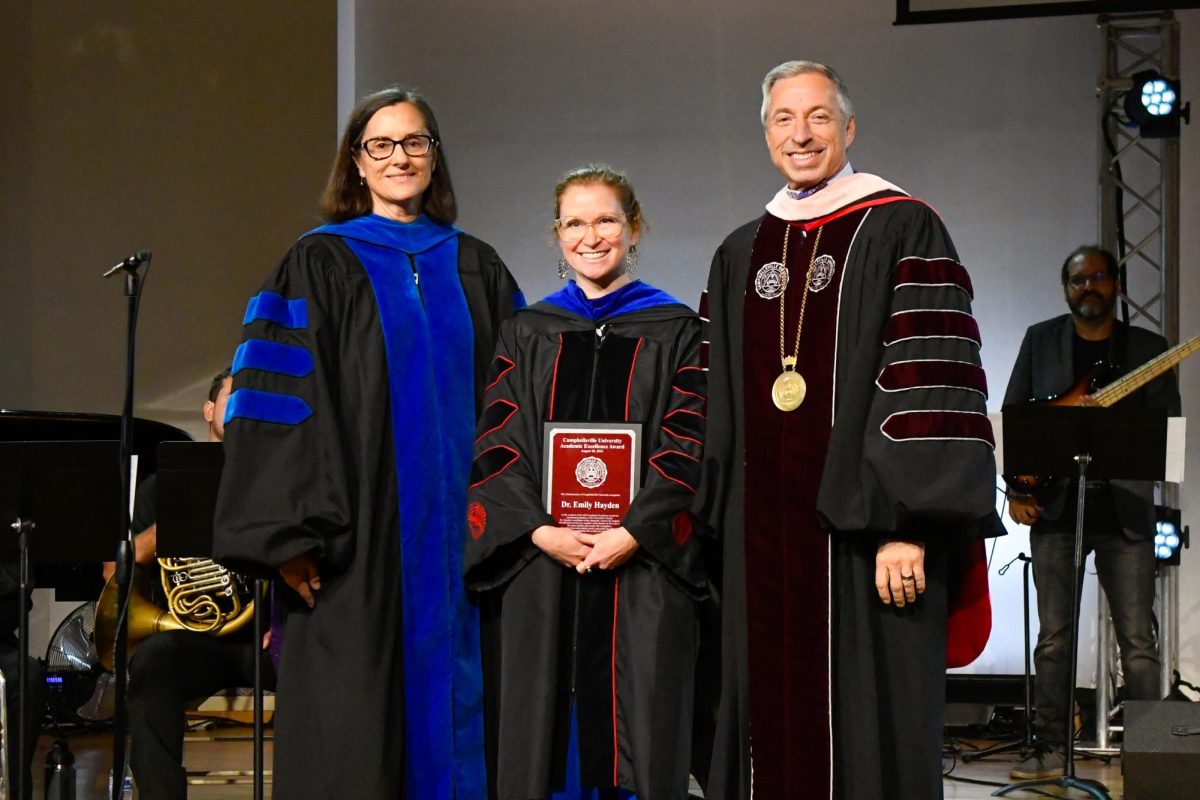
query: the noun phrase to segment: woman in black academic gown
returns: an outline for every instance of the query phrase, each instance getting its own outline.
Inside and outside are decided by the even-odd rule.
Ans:
[[[476,800],[486,797],[477,612],[467,601],[461,582],[461,539],[473,435],[486,371],[500,325],[522,301],[512,278],[492,247],[454,228],[456,206],[443,143],[433,112],[424,99],[398,87],[368,96],[350,114],[321,207],[328,224],[300,237],[245,310],[244,339],[233,361],[234,388],[226,413],[225,463],[213,543],[219,557],[241,570],[276,576],[284,616],[275,723],[275,798],[383,798]]]
[[[687,796],[698,605],[707,590],[702,541],[688,508],[698,480],[704,428],[704,374],[699,364],[700,320],[694,312],[665,293],[635,279],[637,244],[644,225],[633,189],[623,175],[605,167],[586,167],[567,174],[557,187],[555,229],[561,250],[560,277],[575,276],[564,288],[513,317],[503,326],[484,401],[471,477],[465,564],[467,588],[478,593],[484,617],[484,667],[487,696],[489,781],[497,800],[544,798],[627,798],[677,800]],[[613,518],[562,509],[567,496],[586,504],[587,491],[622,470],[619,457],[601,465],[584,450],[559,450],[554,493],[555,514],[543,496],[546,423],[640,424],[639,486],[623,515]]]

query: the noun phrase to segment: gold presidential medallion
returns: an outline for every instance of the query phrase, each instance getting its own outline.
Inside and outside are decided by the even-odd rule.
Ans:
[[[801,375],[793,370],[785,369],[775,380],[772,387],[772,399],[776,407],[782,411],[789,412],[798,408],[805,398],[806,390],[806,383]]]
[[[806,307],[810,290],[818,290],[828,284],[828,280],[819,287],[814,287],[814,265],[818,262],[817,255],[823,226],[817,228],[812,254],[806,275],[795,341],[795,355],[787,355],[785,349],[786,282],[778,295],[780,302],[780,354],[782,370],[773,383],[771,391],[773,404],[783,412],[795,411],[802,404],[806,396],[807,387],[804,378],[795,369],[798,359]],[[780,265],[786,264],[791,224],[785,230],[783,250]]]

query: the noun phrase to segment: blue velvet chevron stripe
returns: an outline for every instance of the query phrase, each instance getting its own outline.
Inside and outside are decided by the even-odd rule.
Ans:
[[[304,298],[289,300],[277,293],[264,290],[249,299],[243,321],[243,325],[247,325],[257,320],[267,320],[288,329],[302,329],[308,326],[307,302]]]
[[[303,347],[283,344],[262,339],[247,339],[236,349],[231,371],[235,375],[245,368],[275,373],[295,377],[305,377],[314,371],[314,359],[310,352]]]
[[[480,657],[477,610],[468,603],[461,578],[467,481],[471,463],[474,432],[473,326],[458,272],[458,231],[423,217],[407,225],[372,215],[314,230],[342,237],[362,263],[374,289],[382,323],[387,354],[400,517],[401,567],[404,599],[405,799],[412,800],[486,797]],[[419,275],[420,289],[413,278],[413,267]]]
[[[232,420],[237,418],[289,425],[297,425],[312,415],[312,409],[302,398],[292,395],[248,389],[238,389],[229,396],[227,403],[224,424],[228,425]]]

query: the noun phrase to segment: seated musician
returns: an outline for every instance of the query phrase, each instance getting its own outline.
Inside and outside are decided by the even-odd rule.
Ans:
[[[185,630],[171,630],[153,634],[138,645],[129,663],[128,713],[131,742],[130,765],[140,800],[181,800],[187,796],[186,773],[182,765],[185,712],[189,704],[226,688],[252,686],[254,681],[254,639],[251,625],[222,637]],[[151,476],[140,484],[136,493],[132,527],[135,531],[135,562],[143,567],[156,568],[156,507],[155,476]],[[233,384],[228,368],[214,378],[202,412],[208,424],[208,441],[222,441],[225,406]],[[268,659],[264,659],[264,686],[273,687],[275,675]],[[106,577],[112,571],[106,564]]]
[[[1069,255],[1061,268],[1061,284],[1070,313],[1036,324],[1026,331],[1005,395],[1005,404],[1056,397],[1085,379],[1098,363],[1111,365],[1096,385],[1104,385],[1166,350],[1166,340],[1158,334],[1117,321],[1115,310],[1120,287],[1114,255],[1095,246],[1081,246]],[[1009,493],[1009,514],[1016,523],[1032,526],[1030,539],[1039,618],[1038,640],[1034,656],[1037,677],[1035,728],[1040,747],[1010,772],[1014,779],[1052,778],[1063,774],[1070,652],[1072,568],[1074,556],[1076,480],[1052,480],[1032,494]],[[1095,551],[1095,567],[1109,604],[1122,662],[1126,699],[1161,699],[1159,658],[1152,621],[1155,570],[1153,481],[1087,481],[1083,553]],[[1124,404],[1164,410],[1178,416],[1181,405],[1175,375],[1169,371],[1120,401]],[[1082,403],[1095,402],[1087,395]]]

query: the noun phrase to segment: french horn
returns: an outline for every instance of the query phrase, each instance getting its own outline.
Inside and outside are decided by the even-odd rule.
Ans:
[[[157,558],[166,607],[161,607],[153,600],[151,576],[144,567],[135,567],[132,578],[132,589],[128,613],[128,650],[130,655],[143,640],[156,633],[172,630],[183,630],[218,636],[228,635],[243,629],[253,618],[255,601],[251,582],[208,558]],[[98,600],[95,623],[95,640],[100,663],[108,670],[113,670],[113,650],[119,607],[119,589],[114,575],[105,585]]]

